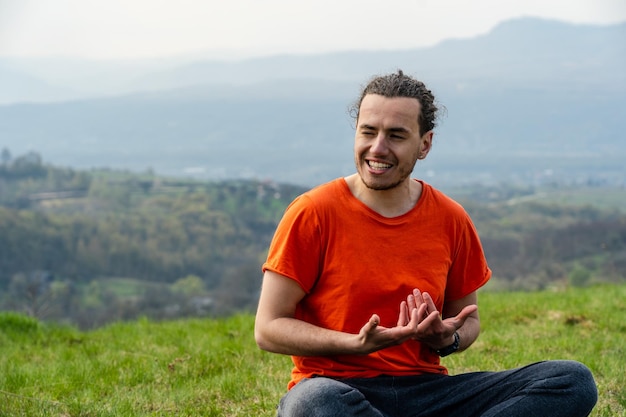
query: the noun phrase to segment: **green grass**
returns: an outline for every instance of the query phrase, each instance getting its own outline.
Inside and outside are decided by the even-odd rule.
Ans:
[[[286,389],[291,365],[288,357],[266,353],[257,349],[253,339],[253,317],[247,314],[220,320],[197,319],[157,323],[146,320],[115,324],[89,332],[46,324],[12,313],[0,313],[0,416],[274,416],[277,402]],[[599,387],[600,400],[592,416],[626,416],[626,377],[624,373],[626,362],[626,286],[606,286],[537,293],[501,293],[485,292],[480,295],[480,308],[483,331],[477,342],[468,351],[444,359],[451,373],[479,370],[496,370],[509,368],[544,359],[574,359],[585,363],[592,369]]]

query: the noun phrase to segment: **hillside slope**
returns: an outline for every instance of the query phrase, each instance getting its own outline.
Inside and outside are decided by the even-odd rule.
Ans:
[[[70,328],[45,325],[25,317],[0,312],[0,415],[23,416],[155,416],[274,416],[276,403],[285,392],[291,366],[289,357],[262,352],[256,347],[253,337],[253,316],[244,315],[218,320],[184,320],[157,323],[146,320],[122,324],[118,323],[92,332],[80,332]],[[623,334],[626,286],[600,286],[586,289],[575,289],[559,292],[522,293],[481,293],[479,300],[483,330],[477,342],[468,351],[443,359],[452,374],[477,370],[500,370],[548,359],[572,359],[585,363],[593,371],[599,390],[599,402],[591,417],[626,416]]]

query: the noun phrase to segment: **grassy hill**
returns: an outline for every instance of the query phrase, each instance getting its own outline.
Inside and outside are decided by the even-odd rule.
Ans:
[[[219,317],[255,309],[262,274],[260,269],[276,226],[286,207],[305,187],[252,180],[200,181],[160,177],[149,172],[139,174],[110,170],[79,171],[44,164],[40,155],[33,152],[9,160],[7,152],[0,164],[0,309],[27,313],[41,320],[70,323],[84,330],[123,320],[134,320],[143,316],[156,320],[190,317]],[[541,187],[502,184],[497,186],[456,187],[445,192],[462,203],[471,216],[479,232],[488,261],[494,273],[491,290],[539,290],[551,287],[626,282],[626,217],[624,188],[605,185],[570,186],[557,184]]]
[[[291,365],[289,358],[260,351],[253,341],[253,316],[248,314],[217,320],[201,319],[155,322],[144,319],[133,322],[117,323],[88,332],[46,324],[12,313],[0,313],[0,416],[274,416],[277,402],[285,390]],[[601,399],[591,416],[626,416],[625,336],[626,330],[626,285],[599,285],[593,287],[531,293],[503,292],[483,292],[479,298],[483,332],[471,350],[444,359],[451,373],[479,370],[498,370],[546,359],[572,359],[584,362],[594,371]]]

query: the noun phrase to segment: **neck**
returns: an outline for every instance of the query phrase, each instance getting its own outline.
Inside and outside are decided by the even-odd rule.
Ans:
[[[401,216],[411,210],[415,205],[421,196],[422,186],[420,182],[408,178],[393,188],[385,190],[376,190],[368,188],[362,181],[358,174],[354,174],[345,178],[345,179],[353,195],[364,204],[381,215],[389,218]]]

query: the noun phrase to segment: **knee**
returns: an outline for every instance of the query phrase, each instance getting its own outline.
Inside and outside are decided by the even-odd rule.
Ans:
[[[579,362],[567,360],[562,360],[560,361],[553,361],[558,368],[560,374],[570,379],[573,386],[588,390],[596,391],[596,385],[592,374],[588,367]]]
[[[597,391],[597,386],[592,373],[590,369],[581,363],[572,361],[569,361],[571,368],[572,366],[571,374],[578,391],[580,395],[586,396],[593,403],[592,406],[596,403],[598,394]]]
[[[366,402],[365,398],[361,392],[344,383],[329,378],[319,377],[304,380],[299,383],[288,392],[280,401],[278,416],[303,416],[328,417],[340,415],[351,415],[346,413],[348,409],[355,407],[359,408],[359,404]]]
[[[570,394],[570,401],[576,402],[581,410],[586,409],[590,411],[596,404],[598,396],[597,387],[592,373],[588,367],[581,363],[574,361],[564,360],[562,361],[553,361],[552,363],[556,368],[560,378],[564,381],[563,385],[564,391]]]

